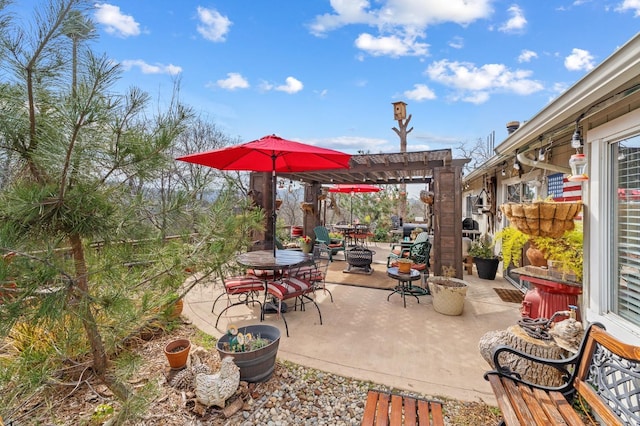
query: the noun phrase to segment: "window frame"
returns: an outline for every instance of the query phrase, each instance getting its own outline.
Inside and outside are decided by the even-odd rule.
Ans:
[[[604,324],[611,332],[624,340],[637,339],[640,335],[640,324],[636,324],[612,312],[614,292],[613,284],[614,270],[617,266],[612,263],[613,256],[603,255],[613,252],[615,248],[612,236],[616,220],[613,216],[612,202],[617,201],[617,193],[611,190],[613,182],[614,161],[617,165],[617,158],[612,158],[612,144],[640,135],[640,110],[637,109],[611,121],[589,130],[586,135],[585,147],[590,164],[590,181],[585,187],[584,199],[586,200],[584,257],[585,275],[583,282],[583,297],[585,309],[585,319],[590,322],[599,322]]]

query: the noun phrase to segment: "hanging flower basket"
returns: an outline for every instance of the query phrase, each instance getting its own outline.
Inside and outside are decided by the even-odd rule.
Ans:
[[[313,203],[307,202],[302,202],[300,205],[301,208],[304,212],[313,214],[312,213],[314,212],[314,207]]]
[[[421,190],[420,193],[420,198],[423,203],[430,205],[432,205],[434,200],[434,196],[433,192],[425,190]]]
[[[575,216],[579,214],[582,208],[582,202],[558,202],[539,201],[531,203],[511,203],[503,204],[499,207],[503,213],[515,228],[528,235],[557,238],[562,236],[565,231],[571,230],[575,228],[574,220]]]

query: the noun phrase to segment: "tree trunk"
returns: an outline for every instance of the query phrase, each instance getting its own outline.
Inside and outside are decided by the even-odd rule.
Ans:
[[[93,362],[93,369],[95,373],[103,382],[120,400],[125,401],[130,397],[130,392],[126,387],[112,375],[108,373],[108,357],[106,353],[102,339],[96,324],[96,320],[91,309],[91,301],[89,294],[87,271],[87,267],[84,255],[84,248],[80,237],[77,233],[70,236],[70,241],[74,263],[76,278],[75,283],[79,291],[73,293],[78,297],[77,304],[77,309],[91,347]]]
[[[525,353],[543,358],[558,359],[569,357],[570,353],[555,344],[554,340],[541,340],[530,337],[520,326],[514,325],[505,330],[487,332],[480,340],[479,345],[480,353],[493,369],[494,368],[492,356],[493,349],[499,345],[506,345]],[[547,386],[558,386],[563,384],[561,373],[555,368],[532,362],[503,352],[500,359],[501,366],[507,366],[510,370],[521,374],[522,378],[531,382]]]

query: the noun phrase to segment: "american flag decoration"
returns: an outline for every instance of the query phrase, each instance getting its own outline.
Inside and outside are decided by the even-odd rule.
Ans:
[[[581,182],[572,182],[567,179],[567,174],[559,173],[548,176],[548,195],[551,196],[554,201],[559,202],[573,202],[582,200],[582,186]],[[581,215],[577,215],[576,219],[581,219]]]
[[[567,202],[582,201],[582,187],[581,182],[572,182],[567,180],[567,175],[560,173],[559,173],[548,176],[548,194],[557,202]]]

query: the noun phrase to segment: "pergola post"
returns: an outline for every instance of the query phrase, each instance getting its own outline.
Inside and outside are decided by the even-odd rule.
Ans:
[[[463,279],[462,250],[462,166],[456,166],[434,167],[434,215],[433,219],[434,239],[432,250],[434,254],[434,263],[432,267],[434,275],[444,275],[443,267],[453,267],[455,271],[455,278]]]

